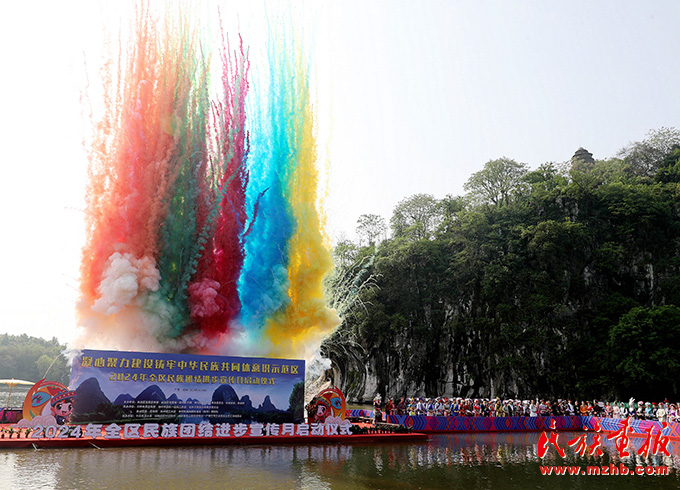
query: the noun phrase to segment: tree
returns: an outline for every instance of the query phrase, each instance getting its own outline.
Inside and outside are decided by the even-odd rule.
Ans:
[[[336,266],[344,267],[348,267],[356,260],[358,252],[358,247],[354,243],[347,239],[339,241],[333,249],[333,255]]]
[[[657,130],[652,130],[647,133],[647,138],[642,141],[632,143],[621,149],[617,155],[630,165],[635,174],[641,176],[653,176],[659,168],[665,157],[675,149],[680,147],[680,131],[674,128],[663,127]]]
[[[387,229],[384,218],[378,215],[372,214],[363,214],[358,218],[356,232],[360,239],[360,243],[366,242],[369,247],[375,245],[380,238],[385,236]]]
[[[56,337],[49,341],[41,338],[30,337],[25,334],[18,336],[3,334],[0,338],[0,378],[18,378],[36,382],[42,378],[51,364],[52,366],[48,373],[48,379],[68,384],[70,373],[66,359],[62,353],[67,347],[60,345]]]
[[[442,208],[441,203],[430,194],[414,194],[398,203],[394,210],[390,223],[395,238],[405,238],[411,241],[416,241],[426,239],[431,239],[443,219]]]
[[[439,202],[442,219],[439,229],[439,233],[446,233],[450,231],[452,226],[458,218],[458,216],[465,208],[465,199],[459,196],[448,195]]]
[[[680,343],[680,308],[673,305],[646,308],[638,307],[632,309],[620,319],[618,323],[611,328],[608,345],[613,363],[613,372],[619,385],[620,395],[626,397],[631,395],[645,399],[662,399],[668,396],[676,396],[680,387],[680,351],[676,348]]]
[[[528,186],[523,180],[528,171],[527,165],[508,158],[504,157],[496,160],[492,160],[486,163],[483,169],[473,174],[464,185],[464,189],[469,192],[471,198],[478,204],[507,205]]]
[[[660,165],[660,167],[655,176],[655,180],[659,182],[670,183],[675,183],[680,182],[680,148],[676,148],[666,156]]]

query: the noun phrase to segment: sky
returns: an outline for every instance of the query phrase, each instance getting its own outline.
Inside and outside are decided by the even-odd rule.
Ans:
[[[325,175],[327,230],[330,239],[353,238],[360,214],[378,214],[388,222],[395,204],[413,194],[428,193],[437,198],[462,194],[465,181],[488,161],[505,156],[534,168],[547,161],[566,162],[580,146],[589,150],[597,158],[609,158],[630,142],[643,140],[650,129],[680,126],[680,69],[676,61],[680,46],[680,1],[601,0],[558,2],[507,0],[290,1],[291,18],[311,41],[321,162]],[[91,128],[80,96],[97,83],[94,73],[105,32],[117,33],[118,19],[134,8],[134,1],[13,2],[1,10],[0,39],[3,58],[1,131],[3,177],[0,181],[0,210],[4,232],[0,247],[0,333],[26,334],[68,342],[74,337],[80,254],[84,241],[84,190],[87,179],[87,152],[82,143]],[[228,34],[242,34],[245,43],[257,47],[266,26],[265,5],[259,1],[224,0],[201,3],[202,13],[210,17],[219,6]],[[280,6],[280,2],[267,2],[268,12]]]

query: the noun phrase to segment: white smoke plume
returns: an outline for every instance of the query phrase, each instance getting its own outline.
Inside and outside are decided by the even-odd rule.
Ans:
[[[110,315],[118,313],[126,306],[130,304],[141,294],[148,291],[158,291],[160,275],[153,258],[149,257],[136,258],[130,254],[115,252],[109,257],[107,267],[103,274],[103,278],[98,288],[99,297],[94,303],[91,310],[104,315]]]

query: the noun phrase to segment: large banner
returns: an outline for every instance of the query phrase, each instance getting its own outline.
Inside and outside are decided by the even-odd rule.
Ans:
[[[71,423],[104,422],[202,423],[287,423],[303,421],[304,389],[304,360],[294,360],[133,352],[84,350],[73,362],[71,374],[70,389],[76,393]]]

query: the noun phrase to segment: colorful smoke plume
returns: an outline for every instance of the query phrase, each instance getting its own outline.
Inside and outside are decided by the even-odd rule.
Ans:
[[[73,347],[153,351],[305,357],[340,323],[336,313],[325,305],[321,281],[332,267],[318,196],[319,177],[308,58],[299,39],[286,29],[271,28],[265,65],[254,76],[245,42],[239,38],[234,48],[223,33],[215,59],[188,15],[153,15],[147,7],[139,9],[130,42],[104,66],[104,112],[94,123],[87,196],[87,237],[82,260],[81,297],[78,307],[80,334]]]

